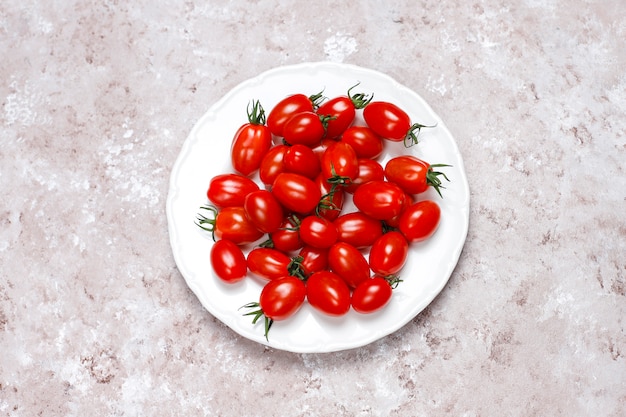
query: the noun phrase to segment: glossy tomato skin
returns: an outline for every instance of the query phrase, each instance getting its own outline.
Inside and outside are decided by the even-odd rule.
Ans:
[[[392,288],[386,279],[380,276],[376,276],[363,281],[354,289],[351,301],[353,309],[357,312],[363,314],[369,314],[380,310],[388,304],[392,296]]]
[[[291,145],[301,144],[312,148],[318,146],[325,134],[325,128],[319,116],[313,112],[301,112],[290,118],[284,126],[283,133],[284,141]]]
[[[300,239],[307,245],[318,248],[328,248],[334,244],[337,241],[338,235],[336,227],[333,222],[315,215],[310,215],[301,220],[300,226]]]
[[[243,207],[249,220],[261,231],[265,233],[271,233],[277,230],[281,225],[283,221],[283,209],[281,205],[276,199],[272,193],[266,190],[259,190],[251,193],[246,196]]]
[[[248,254],[246,262],[248,270],[255,275],[266,280],[270,280],[289,275],[288,267],[291,261],[290,257],[283,253],[275,249],[258,247],[251,250]]]
[[[210,180],[209,187],[207,191],[207,196],[209,200],[216,207],[220,209],[226,207],[243,206],[244,201],[246,196],[252,192],[259,190],[259,186],[250,178],[239,174],[230,173],[228,174],[221,174],[214,177]]]
[[[212,247],[210,253],[210,259],[212,267],[216,275],[223,281],[229,283],[234,283],[243,279],[247,273],[247,268],[246,259],[241,249],[238,245],[231,241],[222,239],[215,242]]]
[[[406,192],[410,194],[417,194],[425,192],[429,186],[427,182],[427,176],[430,164],[411,155],[402,155],[390,159],[385,165],[384,172],[387,180],[396,184],[402,188]]]
[[[289,219],[284,219],[278,230],[270,234],[270,238],[272,242],[272,247],[284,253],[287,253],[299,250],[305,245],[300,238],[298,230],[295,227],[297,226]]]
[[[293,115],[303,112],[311,112],[314,110],[313,103],[308,96],[301,94],[294,94],[283,99],[274,106],[268,115],[267,120],[267,125],[272,134],[273,134],[282,138],[284,126]]]
[[[321,217],[331,221],[334,221],[341,213],[345,199],[345,194],[344,187],[336,187],[331,196],[332,185],[324,177],[321,173],[315,180],[315,182],[319,187],[322,197],[319,205],[318,206],[317,214]]]
[[[361,212],[357,211],[340,215],[334,222],[338,232],[338,241],[345,242],[360,249],[369,248],[383,233],[383,226],[381,221],[373,218]]]
[[[395,216],[389,219],[385,220],[385,224],[389,227],[393,228],[397,228],[401,217],[405,210],[412,204],[414,200],[413,195],[405,193],[405,198],[404,198],[402,206],[399,213]]]
[[[313,149],[305,145],[299,144],[295,144],[289,148],[284,157],[284,164],[287,172],[296,173],[312,179],[316,178],[321,171],[321,166],[319,157],[316,154]]]
[[[278,175],[273,184],[271,191],[279,202],[288,210],[296,213],[307,214],[312,212],[319,202],[321,195],[319,188],[312,179],[306,177],[299,174],[285,172]]]
[[[389,102],[381,101],[376,101],[368,104],[363,111],[363,116],[367,124],[375,133],[384,138],[394,141],[403,141],[411,127],[411,123],[410,118],[406,112],[394,104]]]
[[[423,200],[415,203],[408,207],[399,219],[398,227],[400,231],[410,243],[423,241],[431,237],[437,229],[440,222],[441,214],[441,210],[438,204],[431,200]]]
[[[369,216],[379,220],[387,220],[399,215],[402,210],[405,200],[405,193],[400,187],[393,183],[386,181],[371,181],[359,186],[354,193],[353,200],[356,207],[361,211]]]
[[[370,268],[368,262],[361,252],[356,247],[344,242],[337,242],[330,247],[329,252],[329,264],[331,271],[335,273],[341,277],[351,289],[356,288],[361,282],[370,278]]]
[[[246,123],[239,128],[234,137],[231,148],[231,159],[232,165],[235,170],[243,175],[248,176],[255,172],[259,169],[262,160],[272,145],[272,138],[270,130],[265,125]]]
[[[272,185],[279,174],[286,171],[284,163],[284,157],[289,148],[287,145],[275,145],[267,152],[261,163],[259,170],[259,175],[260,179],[265,185],[270,186]]]
[[[350,296],[350,289],[341,277],[330,271],[320,271],[313,274],[308,278],[306,283],[307,293],[307,298],[310,305],[319,311],[330,316],[344,316],[349,310],[351,305]]]
[[[302,258],[301,265],[305,276],[308,276],[316,272],[322,271],[327,269],[329,264],[328,261],[328,248],[317,248],[305,245],[300,251],[298,255]]]
[[[397,274],[403,267],[406,262],[409,248],[408,243],[403,234],[397,231],[391,231],[384,234],[372,245],[369,256],[369,261],[370,267],[374,273],[383,276],[387,276]]]
[[[263,234],[248,218],[243,207],[226,207],[219,211],[215,219],[215,224],[213,233],[216,240],[224,239],[229,240],[239,245],[249,244],[254,242],[261,238]]]
[[[349,144],[354,150],[358,158],[376,159],[382,154],[384,147],[384,140],[370,128],[366,126],[351,126],[345,131],[341,137],[341,141]]]
[[[343,134],[346,129],[353,123],[356,113],[355,107],[351,99],[346,96],[338,96],[324,103],[317,109],[317,113],[322,116],[328,116],[329,118],[326,130],[326,137],[331,138],[336,138]]]
[[[322,155],[321,164],[322,173],[326,179],[338,177],[345,177],[348,184],[357,177],[359,172],[358,159],[354,150],[351,146],[343,142],[333,142],[335,143],[330,143]]]
[[[384,170],[381,164],[375,160],[366,158],[358,160],[358,175],[352,182],[352,183],[345,188],[346,192],[353,194],[360,185],[372,181],[384,181],[385,179]]]
[[[286,276],[278,278],[267,283],[262,289],[259,300],[259,305],[263,313],[268,319],[276,321],[284,320],[294,315],[301,307],[306,297],[306,285],[299,279],[292,276]]]

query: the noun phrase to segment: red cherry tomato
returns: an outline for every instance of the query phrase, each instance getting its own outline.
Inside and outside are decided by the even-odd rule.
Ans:
[[[391,102],[379,101],[368,103],[363,112],[363,116],[367,124],[375,133],[384,138],[394,141],[403,141],[411,126],[410,118],[406,112]]]
[[[304,275],[308,276],[316,272],[326,270],[328,267],[328,248],[317,248],[310,246],[304,246],[300,251],[298,255],[301,259],[300,262]]]
[[[405,193],[400,187],[393,183],[385,181],[371,181],[359,186],[354,193],[353,202],[358,209],[369,216],[379,220],[388,220],[400,214],[405,200]]]
[[[284,157],[289,148],[287,145],[277,145],[270,148],[261,162],[259,173],[260,180],[266,185],[271,186],[279,174],[286,171],[284,164]]]
[[[351,91],[356,85],[348,90],[347,95],[343,96],[339,96],[332,99],[319,106],[316,113],[328,117],[326,132],[326,137],[331,138],[336,138],[343,134],[344,132],[354,121],[357,109],[363,109],[373,98],[361,93],[352,94]]]
[[[328,220],[334,221],[341,213],[345,199],[345,192],[343,187],[333,187],[320,173],[315,180],[315,181],[319,188],[322,195],[321,199],[318,205],[317,212],[318,215]]]
[[[373,243],[369,255],[369,261],[370,267],[374,273],[383,276],[387,276],[397,274],[403,267],[407,259],[409,246],[407,241],[401,233],[396,231],[392,231],[384,234]]]
[[[238,245],[242,245],[252,243],[261,238],[263,234],[247,217],[243,207],[226,207],[218,211],[215,207],[209,206],[205,206],[201,208],[213,213],[211,219],[199,213],[196,224],[203,229],[212,233],[215,241],[223,239],[231,241]]]
[[[291,261],[291,258],[282,252],[275,249],[258,247],[253,249],[248,253],[247,260],[247,267],[249,271],[257,276],[266,280],[270,280],[289,275],[288,267]]]
[[[272,193],[266,190],[259,190],[251,193],[245,198],[244,207],[248,219],[261,231],[265,233],[271,233],[277,230],[281,225],[283,221],[283,210],[281,205],[276,199]]]
[[[354,193],[359,186],[370,181],[382,181],[385,179],[384,170],[380,163],[372,159],[358,159],[358,176],[353,180],[351,184],[346,187],[346,192],[350,193]]]
[[[300,144],[311,147],[318,146],[325,134],[325,127],[319,115],[313,112],[302,112],[296,114],[288,120],[283,129],[283,135],[285,142],[291,145]]]
[[[341,277],[330,271],[320,271],[312,274],[307,280],[306,285],[307,292],[306,295],[310,305],[319,311],[330,316],[341,316],[346,314],[350,308],[350,289]]]
[[[336,228],[333,222],[315,215],[310,215],[301,220],[299,231],[300,233],[300,239],[307,245],[319,248],[328,248],[334,244],[337,241],[338,235]]]
[[[284,157],[284,164],[287,172],[297,173],[312,179],[316,178],[321,171],[320,160],[313,150],[313,149],[305,145],[299,144],[295,144],[288,149]]]
[[[271,191],[279,202],[288,210],[298,213],[306,214],[312,212],[316,207],[321,197],[321,193],[318,187],[312,179],[303,176],[299,174],[285,172],[278,175],[273,184]]]
[[[383,234],[383,229],[381,221],[368,216],[358,211],[339,216],[334,222],[338,232],[338,241],[345,242],[361,249],[369,247]]]
[[[396,184],[409,194],[417,194],[425,192],[431,185],[441,196],[440,187],[442,189],[440,175],[447,179],[444,173],[433,170],[433,167],[442,167],[450,165],[438,164],[432,165],[425,161],[411,155],[402,155],[390,159],[386,164],[384,170],[387,180]]]
[[[301,249],[304,245],[299,236],[299,232],[296,227],[293,221],[288,218],[284,220],[278,230],[272,233],[270,233],[271,247],[285,253],[292,252]]]
[[[299,279],[292,276],[286,276],[268,282],[263,288],[260,295],[259,302],[260,307],[264,315],[271,320],[276,321],[284,320],[294,315],[301,308],[306,296],[306,285]]]
[[[375,276],[360,283],[353,291],[351,302],[354,310],[359,313],[366,314],[372,313],[380,310],[387,305],[391,298],[392,294],[392,287],[385,278],[379,276]]]
[[[232,165],[235,170],[243,175],[248,176],[258,170],[261,164],[263,158],[270,148],[272,144],[272,136],[268,127],[264,125],[265,121],[264,111],[258,101],[253,103],[252,110],[248,109],[248,118],[249,122],[241,126],[237,131],[234,136],[231,148],[231,159]]]
[[[363,158],[376,159],[381,155],[384,148],[384,144],[383,139],[367,126],[351,126],[345,131],[341,137],[341,141],[350,145],[354,150],[358,158]]]
[[[268,115],[267,120],[267,125],[273,135],[282,137],[284,126],[289,119],[295,114],[308,111],[309,112],[313,112],[317,102],[321,97],[321,92],[320,94],[309,97],[303,94],[295,94],[287,97],[278,102],[272,109]]]
[[[439,205],[431,200],[422,200],[408,207],[400,217],[398,227],[400,231],[410,243],[422,241],[431,237],[435,232],[440,222],[441,212]]]
[[[329,265],[331,270],[342,278],[350,288],[354,289],[363,281],[370,278],[370,268],[368,262],[360,251],[356,247],[344,242],[337,242],[329,248]]]
[[[326,179],[331,181],[340,180],[342,184],[349,184],[357,177],[359,172],[358,161],[356,154],[349,144],[342,142],[336,142],[329,145],[323,153],[321,163],[322,173]]]
[[[247,177],[237,174],[221,174],[214,177],[210,180],[209,187],[207,191],[207,196],[210,202],[218,208],[237,206],[243,206],[244,201],[246,196],[252,192],[259,190],[259,186],[254,181]]]
[[[247,272],[246,258],[239,246],[228,240],[219,240],[212,245],[210,255],[210,259],[212,267],[216,275],[222,280],[228,283],[238,282],[246,276]]]

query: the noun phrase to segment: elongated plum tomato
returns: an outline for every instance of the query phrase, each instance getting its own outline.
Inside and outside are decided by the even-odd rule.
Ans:
[[[288,120],[283,129],[283,138],[289,145],[301,144],[312,148],[318,146],[325,134],[325,128],[319,115],[313,112],[302,112],[296,114]]]
[[[218,208],[238,206],[242,206],[247,195],[255,191],[259,190],[259,186],[250,178],[238,174],[230,173],[228,174],[221,174],[214,177],[210,180],[209,187],[207,191],[207,196],[210,202]]]
[[[336,228],[333,222],[315,215],[310,215],[301,220],[299,232],[301,240],[307,245],[319,248],[328,248],[334,244],[337,241],[338,235]]]
[[[319,157],[315,153],[313,149],[305,145],[299,144],[295,144],[288,149],[284,156],[284,164],[286,171],[299,174],[307,177],[313,179],[317,177],[321,170]]]
[[[405,197],[404,191],[396,184],[385,181],[370,181],[359,186],[354,193],[353,202],[358,209],[369,216],[379,220],[388,220],[400,214],[404,205]]]
[[[345,199],[345,192],[343,187],[333,187],[333,185],[327,181],[323,174],[320,173],[315,180],[315,182],[319,188],[322,196],[317,208],[317,215],[328,220],[334,221],[341,213]]]
[[[270,233],[271,247],[285,253],[292,252],[301,249],[304,245],[299,236],[299,232],[296,228],[296,224],[289,218],[285,218],[280,226],[274,233]]]
[[[313,180],[299,174],[289,173],[285,172],[278,175],[273,184],[271,191],[279,202],[288,210],[297,213],[307,214],[313,211],[317,205],[321,197],[321,193],[318,187]]]
[[[271,147],[262,160],[259,170],[259,176],[261,181],[267,186],[271,186],[279,174],[286,171],[286,168],[284,164],[284,157],[289,148],[287,145],[277,145],[272,147]]]
[[[383,276],[387,276],[397,274],[403,267],[407,259],[409,246],[407,241],[403,235],[397,231],[392,231],[384,234],[374,242],[370,250],[369,257],[369,261],[370,267],[374,273]]]
[[[354,289],[351,301],[353,309],[358,313],[367,314],[375,312],[380,310],[387,305],[391,298],[392,294],[392,287],[384,277],[376,276],[362,282]]]
[[[340,276],[330,271],[324,270],[312,274],[307,280],[306,284],[307,292],[306,296],[310,305],[319,311],[330,316],[341,316],[346,314],[350,308],[350,289]]]
[[[264,315],[271,320],[277,321],[284,320],[294,315],[301,308],[306,296],[306,288],[304,282],[297,278],[292,276],[286,276],[271,281],[266,284],[261,292],[259,303]]]
[[[253,102],[252,110],[248,107],[248,122],[240,127],[235,134],[232,142],[231,151],[231,159],[232,165],[235,170],[243,175],[248,176],[258,170],[261,164],[263,158],[270,148],[272,144],[272,136],[268,127],[264,125],[265,121],[264,111],[258,101]]]
[[[213,270],[218,277],[225,282],[230,283],[238,282],[246,276],[247,272],[247,268],[246,259],[240,247],[234,243],[228,240],[219,240],[212,245],[210,255],[210,259]]]
[[[247,217],[243,207],[227,207],[219,211],[215,218],[215,223],[213,232],[216,239],[224,239],[229,240],[239,245],[252,243],[261,238],[263,234]]]
[[[328,248],[317,248],[306,245],[299,251],[300,263],[305,276],[311,275],[313,273],[325,270],[328,268]]]
[[[409,194],[418,194],[424,192],[432,186],[437,192],[441,196],[440,190],[442,181],[438,176],[442,176],[447,179],[446,175],[433,169],[436,167],[446,167],[450,165],[442,164],[431,164],[412,155],[403,155],[392,158],[387,162],[384,169],[386,179],[396,184]]]
[[[303,94],[294,94],[283,99],[274,106],[268,115],[267,120],[267,125],[272,134],[273,134],[282,138],[284,126],[289,119],[295,114],[307,111],[312,112],[314,109],[314,104],[310,97]]]
[[[406,112],[394,104],[389,102],[381,101],[376,101],[368,104],[363,111],[363,116],[367,124],[375,133],[384,138],[394,141],[403,141],[411,127],[410,118]]]
[[[431,200],[423,200],[415,203],[408,207],[400,217],[398,227],[400,231],[410,243],[423,241],[431,237],[435,232],[440,222],[441,210],[438,204]]]
[[[328,138],[334,139],[342,135],[345,131],[354,121],[357,109],[362,109],[372,100],[372,96],[360,93],[352,93],[352,89],[358,85],[358,83],[348,90],[346,95],[335,97],[324,103],[319,106],[317,113],[327,119],[326,136]]]
[[[359,211],[346,213],[339,216],[334,222],[338,232],[338,241],[345,242],[360,249],[369,248],[383,233],[382,222],[371,217]]]
[[[246,196],[243,207],[248,218],[259,230],[265,233],[271,233],[277,230],[281,225],[283,221],[283,210],[281,205],[270,191],[264,190],[259,190],[251,193]]]
[[[325,178],[331,182],[340,180],[342,184],[346,185],[352,182],[359,174],[358,159],[354,150],[351,146],[343,142],[336,142],[330,144],[322,154],[321,165],[322,172]]]
[[[363,158],[376,159],[381,155],[384,148],[384,144],[383,139],[370,128],[366,126],[351,126],[345,131],[341,137],[341,141],[349,144],[354,150],[358,158]]]
[[[350,288],[354,289],[363,281],[370,278],[370,268],[368,262],[360,251],[350,244],[343,242],[337,242],[329,248],[329,265],[331,270],[342,278]]]
[[[290,257],[276,249],[258,247],[253,249],[248,253],[247,260],[247,268],[255,275],[266,280],[272,280],[289,274],[288,267],[291,261]]]

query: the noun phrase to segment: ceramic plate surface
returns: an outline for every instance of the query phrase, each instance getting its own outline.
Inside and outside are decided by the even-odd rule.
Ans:
[[[469,190],[462,159],[454,139],[441,119],[419,95],[382,73],[351,65],[322,62],[274,68],[240,84],[215,103],[197,123],[184,143],[171,175],[167,206],[167,214],[171,245],[176,263],[187,284],[208,311],[240,335],[273,348],[295,352],[330,352],[359,347],[377,340],[399,329],[423,310],[445,286],[457,263],[467,235],[469,216]],[[387,141],[380,163],[402,153],[410,153],[429,162],[453,165],[442,169],[450,180],[444,184],[443,199],[433,190],[428,191],[419,199],[432,198],[441,205],[441,223],[435,235],[426,242],[411,245],[409,256],[401,275],[402,281],[395,290],[391,302],[381,311],[366,316],[352,311],[340,318],[324,316],[307,304],[291,319],[274,323],[267,342],[264,336],[262,320],[253,325],[249,316],[242,316],[241,305],[258,300],[263,281],[251,276],[235,284],[223,284],[213,273],[209,260],[209,255],[213,242],[209,234],[193,224],[200,207],[208,202],[206,193],[210,179],[216,175],[233,171],[230,161],[230,147],[235,131],[247,121],[246,108],[251,100],[259,100],[267,112],[281,99],[294,93],[315,94],[324,89],[324,96],[331,98],[343,94],[357,82],[361,83],[354,91],[374,95],[375,100],[390,101],[404,109],[414,122],[437,127],[422,130],[419,144],[407,149],[402,144]],[[364,124],[359,110],[355,124]]]

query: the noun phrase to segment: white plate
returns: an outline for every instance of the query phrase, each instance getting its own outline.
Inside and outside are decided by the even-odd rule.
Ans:
[[[382,73],[351,65],[322,62],[281,67],[268,71],[237,86],[211,107],[197,123],[184,143],[171,175],[167,212],[172,250],[177,265],[188,285],[208,311],[240,335],[273,348],[295,352],[330,352],[363,346],[396,331],[411,320],[427,306],[445,286],[457,263],[467,235],[469,216],[469,190],[462,159],[454,139],[440,118],[420,96]],[[250,316],[243,316],[240,306],[257,300],[263,283],[251,276],[236,284],[224,284],[213,274],[209,259],[209,253],[213,243],[211,237],[194,224],[199,207],[208,202],[206,192],[210,179],[219,173],[232,172],[229,154],[233,134],[241,124],[246,122],[246,107],[251,100],[258,99],[268,112],[279,100],[294,93],[315,94],[323,89],[326,98],[343,94],[357,82],[361,83],[353,92],[374,93],[375,100],[391,101],[405,110],[413,121],[437,127],[422,130],[419,144],[406,150],[401,143],[387,142],[382,162],[397,154],[412,153],[432,163],[445,163],[453,166],[442,169],[451,181],[443,186],[443,200],[431,189],[425,195],[441,204],[442,219],[436,234],[425,243],[412,245],[407,263],[401,273],[402,282],[394,291],[391,302],[382,310],[369,316],[352,311],[340,318],[323,316],[307,304],[291,319],[274,323],[267,342],[264,336],[262,320],[253,325]],[[363,124],[359,111],[358,124]]]

